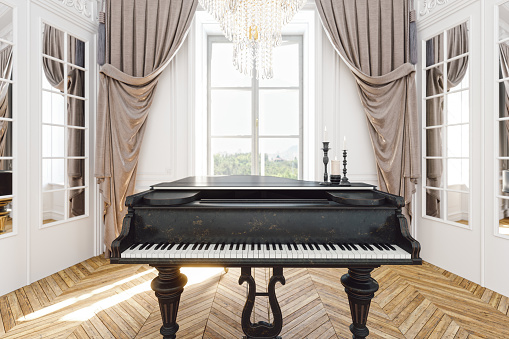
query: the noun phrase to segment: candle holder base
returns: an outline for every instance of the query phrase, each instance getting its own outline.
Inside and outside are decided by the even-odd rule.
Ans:
[[[340,186],[341,176],[342,175],[331,175],[330,177],[332,187],[333,186]]]
[[[329,182],[320,182],[319,185],[326,186],[331,186],[331,183]]]

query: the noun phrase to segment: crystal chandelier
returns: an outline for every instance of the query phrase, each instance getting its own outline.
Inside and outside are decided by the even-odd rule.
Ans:
[[[272,56],[273,47],[280,45],[282,41],[281,33],[282,27],[288,23],[307,1],[305,0],[198,0],[202,7],[220,23],[221,28],[227,39],[233,42],[233,63],[237,70],[252,77],[256,68],[256,78],[268,79],[273,77],[272,62]]]

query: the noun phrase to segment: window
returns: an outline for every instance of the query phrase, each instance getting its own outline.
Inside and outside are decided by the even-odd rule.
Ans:
[[[86,43],[75,37],[44,23],[42,41],[42,119],[42,195],[43,213],[42,220],[45,224],[85,215],[85,203],[88,192],[87,174],[88,162],[88,150],[85,143],[88,138],[87,122],[88,118],[88,95],[87,91],[88,75],[85,59]]]
[[[0,235],[11,233],[13,232],[13,207],[14,203],[13,186],[13,129],[15,121],[15,115],[13,112],[12,88],[14,83],[13,70],[14,51],[13,38],[13,9],[1,3],[0,4],[0,105]]]
[[[497,187],[496,191],[498,203],[498,226],[499,234],[509,235],[509,105],[509,27],[509,2],[499,5],[499,32],[498,36],[499,64],[499,70],[498,113],[496,117],[496,122],[498,129],[499,151],[496,160],[498,166],[497,181]]]
[[[470,189],[470,126],[469,55],[468,22],[465,22],[426,41],[426,64],[422,74],[426,84],[423,88],[423,130],[423,151],[424,159],[423,163],[425,176],[423,194],[425,193],[423,210],[426,216],[436,218],[457,224],[469,225]]]
[[[208,119],[208,150],[207,155],[208,175],[262,175],[283,177],[297,179],[302,177],[302,155],[303,87],[302,36],[283,36],[283,44],[274,49],[274,77],[268,80],[252,78],[237,71],[233,65],[233,45],[222,36],[208,36],[208,83],[207,87],[208,95],[207,115]]]

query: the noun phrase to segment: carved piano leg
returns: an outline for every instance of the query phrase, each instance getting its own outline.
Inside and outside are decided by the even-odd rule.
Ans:
[[[151,285],[159,301],[160,309],[163,325],[160,330],[160,332],[163,336],[164,339],[175,339],[179,327],[176,321],[180,298],[181,295],[187,282],[187,278],[184,274],[180,273],[180,267],[153,266],[159,271],[158,277],[154,278]]]
[[[367,337],[370,332],[366,326],[371,300],[379,287],[378,283],[369,275],[374,268],[350,268],[347,274],[343,275],[341,278],[341,282],[348,296],[353,323],[350,326],[350,330],[353,334],[353,339],[361,339]]]

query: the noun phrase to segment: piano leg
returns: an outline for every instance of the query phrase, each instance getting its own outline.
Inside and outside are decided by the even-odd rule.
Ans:
[[[379,286],[375,279],[374,279],[369,275],[374,268],[349,268],[349,272],[341,277],[341,282],[348,296],[353,323],[350,326],[350,330],[353,334],[353,339],[362,339],[368,336],[369,331],[366,325],[370,304],[375,292],[378,290]]]
[[[163,325],[160,330],[160,332],[163,336],[164,339],[175,339],[179,327],[176,321],[180,298],[181,295],[187,282],[187,278],[184,274],[180,273],[180,267],[154,266],[159,272],[158,277],[154,278],[151,285],[159,301],[160,309]]]

